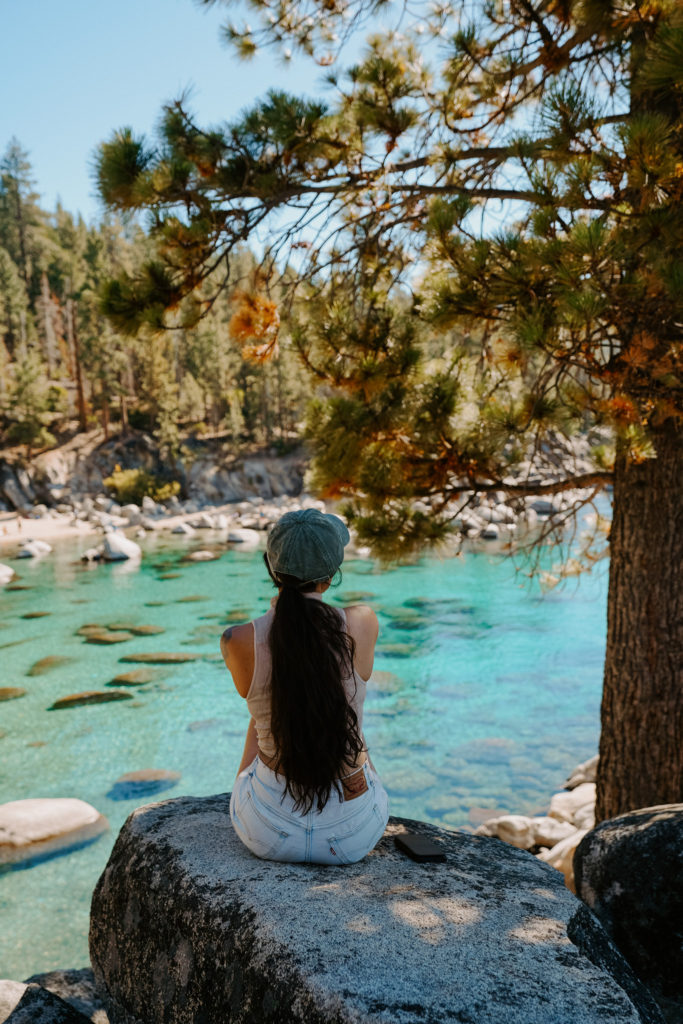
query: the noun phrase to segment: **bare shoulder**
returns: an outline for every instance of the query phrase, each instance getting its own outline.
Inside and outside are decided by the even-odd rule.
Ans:
[[[254,628],[252,622],[228,627],[221,636],[220,643],[221,652],[226,665],[232,676],[236,688],[241,697],[246,697],[249,690],[254,668]]]
[[[354,633],[358,632],[376,638],[379,630],[379,624],[377,616],[373,609],[369,605],[359,604],[350,606],[345,609],[350,632]]]
[[[228,627],[224,630],[221,636],[220,642],[222,650],[229,650],[237,652],[253,643],[253,624],[250,622],[242,624]]]

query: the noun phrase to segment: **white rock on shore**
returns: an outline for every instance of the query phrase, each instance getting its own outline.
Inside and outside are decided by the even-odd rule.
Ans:
[[[595,782],[596,778],[599,755],[597,754],[591,758],[577,766],[570,775],[565,783],[564,789],[572,790],[583,783]]]
[[[17,555],[18,558],[31,558],[44,556],[52,551],[51,545],[45,541],[41,540],[28,539],[21,547]]]
[[[588,805],[594,806],[595,802],[596,787],[594,783],[586,783],[579,784],[574,790],[558,792],[552,796],[550,804],[549,816],[559,820],[574,823],[575,814]]]
[[[540,852],[538,858],[561,872],[564,876],[566,886],[575,893],[573,860],[575,851],[582,839],[587,833],[589,829],[574,829],[571,834],[551,848]]]
[[[487,820],[475,830],[475,835],[495,837],[517,848],[535,851],[540,859],[563,873],[567,887],[574,893],[573,854],[582,838],[595,824],[596,775],[598,759],[597,755],[575,768],[566,784],[572,787],[552,795],[547,816],[527,817],[520,815],[503,815]]]
[[[5,585],[13,580],[16,574],[12,568],[4,563],[0,563],[0,585]]]

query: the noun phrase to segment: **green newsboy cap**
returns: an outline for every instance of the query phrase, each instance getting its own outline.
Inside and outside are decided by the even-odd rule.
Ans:
[[[349,531],[341,519],[335,515],[323,513],[315,509],[306,509],[287,513],[280,518],[270,531],[267,542],[267,556],[271,570],[275,573],[290,575],[306,582],[318,582],[332,577],[344,560],[344,548],[350,539]]]

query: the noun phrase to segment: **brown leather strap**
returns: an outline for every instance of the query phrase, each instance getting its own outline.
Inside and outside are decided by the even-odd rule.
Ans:
[[[352,800],[366,792],[368,787],[364,772],[364,768],[367,763],[367,758],[364,763],[347,776],[342,777],[337,781],[341,782],[345,802],[346,801]],[[257,748],[257,753],[260,760],[268,767],[275,772],[276,770],[275,766],[277,762],[275,757],[271,757],[263,753],[260,748]]]

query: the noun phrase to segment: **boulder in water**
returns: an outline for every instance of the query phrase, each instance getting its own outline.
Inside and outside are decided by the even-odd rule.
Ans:
[[[141,558],[142,552],[139,545],[122,534],[112,531],[106,533],[103,545],[103,557],[105,561],[137,560]]]
[[[127,819],[94,892],[91,910],[90,953],[96,981],[112,1020],[159,1024],[170,1021],[230,1021],[234,1024],[387,1024],[450,1024],[455,1020],[495,1024],[577,1022],[592,1024],[663,1024],[657,1007],[608,938],[599,922],[565,889],[558,875],[526,853],[487,839],[391,818],[386,836],[362,862],[336,867],[259,861],[241,844],[230,823],[228,795],[170,800],[140,808]],[[446,863],[416,864],[397,851],[392,838],[406,827],[437,842],[446,855]],[[581,914],[581,928],[571,929],[576,913]],[[579,937],[579,946],[568,937],[568,927]]]
[[[68,850],[93,840],[107,830],[109,826],[106,818],[93,807],[82,800],[71,798],[38,798],[14,801],[0,805],[0,864],[17,864]]]
[[[21,547],[17,555],[18,558],[26,558],[41,557],[51,552],[52,548],[50,544],[42,540],[38,540],[28,539]]]

